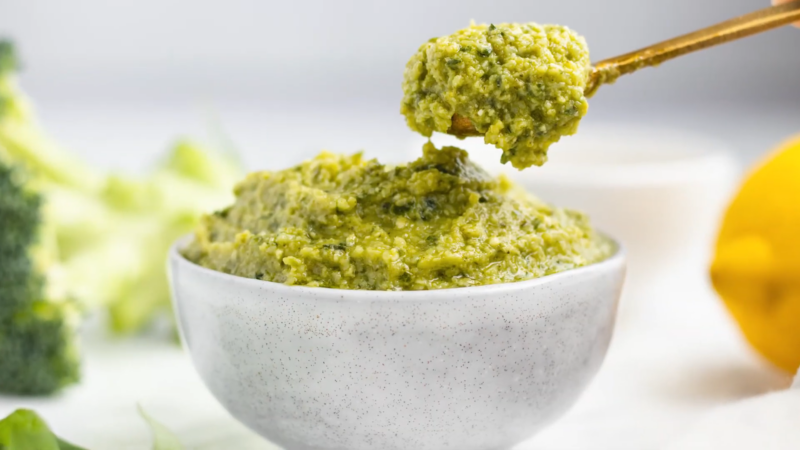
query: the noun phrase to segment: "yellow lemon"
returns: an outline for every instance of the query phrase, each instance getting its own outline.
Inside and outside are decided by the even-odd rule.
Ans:
[[[800,136],[784,145],[750,174],[727,210],[718,238],[711,273],[713,285],[740,326],[747,340],[765,357],[779,367],[794,373],[800,365]]]

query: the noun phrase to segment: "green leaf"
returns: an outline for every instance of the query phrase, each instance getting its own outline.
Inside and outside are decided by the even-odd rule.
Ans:
[[[184,450],[183,446],[175,435],[170,430],[147,414],[139,404],[138,409],[139,413],[145,420],[148,424],[153,435],[153,450]]]
[[[0,449],[5,450],[87,450],[62,440],[55,436],[41,417],[31,410],[25,409],[18,409],[0,422]]]
[[[84,448],[77,446],[57,437],[56,437],[58,445],[59,445],[59,450],[88,450]]]
[[[25,409],[18,409],[0,422],[0,447],[4,450],[60,450],[56,438],[49,429],[46,423],[33,411]]]

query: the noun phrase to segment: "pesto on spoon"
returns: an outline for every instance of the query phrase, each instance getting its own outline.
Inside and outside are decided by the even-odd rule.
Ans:
[[[585,40],[564,26],[528,24],[472,25],[449,36],[432,39],[422,46],[406,65],[403,85],[404,95],[401,110],[412,129],[428,137],[435,131],[452,134],[460,138],[483,135],[485,142],[503,150],[501,161],[520,169],[546,162],[548,147],[564,136],[576,133],[579,122],[588,109],[586,98],[592,96],[601,85],[613,83],[618,77],[646,67],[652,67],[677,57],[789,24],[800,19],[800,0],[763,9],[669,40],[591,65]]]
[[[575,134],[580,120],[589,108],[584,92],[591,70],[588,48],[584,39],[564,26],[529,24],[472,25],[451,35],[433,39],[422,45],[406,65],[403,84],[404,95],[401,110],[411,128],[427,137],[436,131],[464,136],[483,135],[485,142],[503,149],[502,161],[521,169],[546,162],[548,147],[562,136]]]

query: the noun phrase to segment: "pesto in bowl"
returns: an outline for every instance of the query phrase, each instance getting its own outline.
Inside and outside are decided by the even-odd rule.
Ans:
[[[546,162],[548,148],[563,136],[574,134],[581,119],[589,108],[584,92],[591,68],[588,47],[583,37],[564,26],[508,23],[495,25],[472,25],[451,35],[432,39],[420,47],[407,63],[404,74],[401,110],[410,128],[429,138],[434,131],[446,132],[450,129],[454,113],[469,119],[486,142],[503,150],[501,160],[521,169]]]
[[[454,147],[437,148],[427,142],[421,158],[406,165],[390,167],[373,160],[364,160],[360,154],[346,156],[324,153],[293,168],[275,172],[253,172],[235,188],[236,200],[232,206],[203,218],[191,244],[182,251],[186,258],[207,268],[239,276],[303,286],[368,290],[420,290],[475,286],[527,280],[599,262],[613,254],[613,244],[593,231],[584,215],[573,211],[551,207],[512,184],[507,178],[493,178],[469,160],[466,152]]]

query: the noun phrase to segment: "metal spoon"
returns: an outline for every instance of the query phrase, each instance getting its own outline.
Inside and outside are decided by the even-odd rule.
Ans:
[[[706,28],[616,57],[604,60],[594,64],[584,91],[585,97],[591,97],[601,85],[613,83],[619,77],[646,67],[653,67],[673,58],[783,26],[800,20],[800,0],[759,10]],[[461,137],[482,135],[475,128],[470,119],[454,114],[448,133]]]

